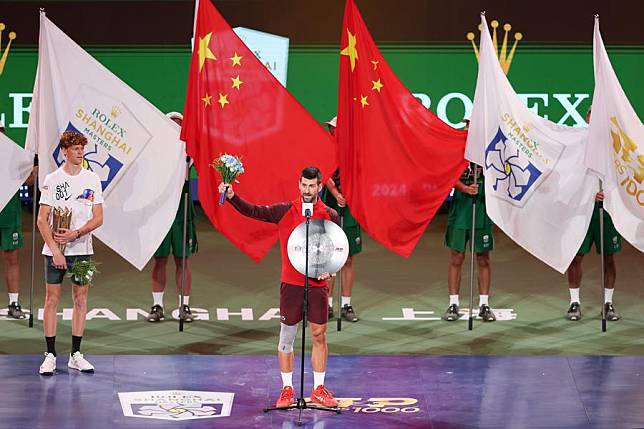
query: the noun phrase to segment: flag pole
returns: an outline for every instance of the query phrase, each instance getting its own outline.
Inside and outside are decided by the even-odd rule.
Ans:
[[[599,203],[599,212],[600,234],[600,255],[601,277],[600,283],[601,289],[600,301],[601,303],[601,320],[602,332],[606,332],[607,327],[606,326],[605,303],[604,295],[605,293],[605,275],[604,252],[604,216],[603,199]],[[600,192],[603,192],[603,184],[600,179],[599,184]]]
[[[336,304],[338,309],[337,316],[337,331],[340,332],[342,328],[341,314],[342,308],[341,301],[342,293],[341,295],[343,285],[342,278],[342,268],[339,272],[340,276],[336,276],[337,298],[337,302]],[[340,216],[340,226],[343,230],[344,218],[344,207],[341,211],[342,213]],[[338,281],[339,278],[339,285],[337,285]]]
[[[470,300],[469,307],[468,330],[472,331],[473,327],[473,295],[474,273],[474,261],[475,247],[474,243],[475,237],[476,203],[476,196],[472,196],[474,200],[472,206],[472,223],[471,228],[470,247],[471,251],[470,266]],[[473,173],[474,180],[473,184],[478,184],[478,169],[475,163],[474,165],[474,175]]]
[[[34,321],[33,318],[33,297],[35,278],[35,245],[36,229],[37,207],[38,177],[37,171],[38,163],[38,155],[34,154],[34,177],[32,197],[32,235],[31,258],[31,282],[30,287],[29,310],[29,328],[33,328]]]
[[[186,156],[186,170],[183,197],[184,209],[183,213],[182,252],[182,272],[180,292],[179,326],[179,331],[183,333],[184,327],[184,294],[186,279],[186,250],[187,228],[187,220],[189,192],[190,168],[190,157]]]

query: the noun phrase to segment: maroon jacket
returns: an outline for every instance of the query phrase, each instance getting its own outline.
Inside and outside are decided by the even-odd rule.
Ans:
[[[243,215],[259,220],[277,224],[279,233],[282,264],[281,282],[304,287],[304,275],[298,272],[292,265],[288,257],[287,248],[288,240],[293,230],[306,219],[302,215],[302,198],[289,202],[285,202],[268,205],[254,205],[244,200],[235,194],[229,201],[236,210]],[[323,219],[330,220],[339,225],[340,221],[337,212],[327,206],[318,198],[313,207],[312,219]],[[309,285],[313,287],[322,287],[327,285],[327,280],[322,281],[309,277]]]

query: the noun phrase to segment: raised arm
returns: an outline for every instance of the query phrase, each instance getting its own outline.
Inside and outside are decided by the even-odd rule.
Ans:
[[[219,191],[223,193],[226,189],[226,197],[234,208],[242,215],[262,221],[277,224],[291,207],[293,205],[289,202],[283,203],[278,203],[270,205],[255,205],[243,199],[236,195],[231,184],[219,184]]]

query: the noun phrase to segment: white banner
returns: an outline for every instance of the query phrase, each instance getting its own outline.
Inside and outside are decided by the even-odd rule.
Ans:
[[[103,226],[96,231],[95,235],[136,267],[142,269],[158,247],[170,228],[177,211],[186,170],[184,145],[179,139],[179,128],[176,124],[97,61],[66,35],[41,13],[40,20],[39,57],[32,107],[25,145],[38,153],[41,179],[65,162],[57,146],[62,131],[75,130],[84,134],[88,141],[85,151],[85,167],[97,173],[101,179],[105,201]]]
[[[603,43],[599,28],[599,19],[596,18],[594,30],[594,64],[595,86],[589,132],[589,141],[585,159],[586,165],[602,178],[604,189],[604,207],[611,217],[616,228],[622,236],[638,249],[644,252],[644,127],[628,100],[613,69]]]
[[[556,124],[538,116],[527,108],[517,95],[500,67],[484,16],[482,16],[481,39],[478,77],[466,149],[466,159],[484,167],[487,213],[497,226],[526,250],[559,272],[564,273],[580,247],[589,225],[598,184],[597,178],[590,175],[583,162],[588,129],[568,127]]]
[[[21,186],[29,176],[33,166],[33,153],[22,148],[2,133],[0,131],[0,152],[3,154],[0,157],[0,212],[18,191]]]

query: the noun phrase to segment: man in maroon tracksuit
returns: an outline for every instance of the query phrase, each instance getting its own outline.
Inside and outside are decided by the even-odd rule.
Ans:
[[[340,225],[338,214],[326,205],[317,197],[322,187],[322,174],[317,167],[308,167],[302,171],[299,182],[300,199],[268,205],[255,205],[244,200],[235,194],[232,185],[221,183],[218,192],[225,192],[232,206],[241,214],[258,220],[278,224],[282,263],[280,294],[280,305],[281,325],[278,357],[283,385],[276,407],[291,406],[295,401],[292,378],[294,354],[293,347],[298,325],[302,318],[304,287],[304,276],[295,269],[290,262],[287,252],[288,239],[292,231],[305,220],[302,215],[302,203],[313,203],[312,219],[328,219]],[[335,407],[339,404],[330,391],[325,388],[324,381],[328,351],[326,335],[328,316],[327,304],[328,290],[327,282],[329,274],[325,273],[317,279],[309,278],[307,318],[310,323],[313,340],[311,359],[314,378],[314,385],[311,397],[312,401],[327,407]]]

